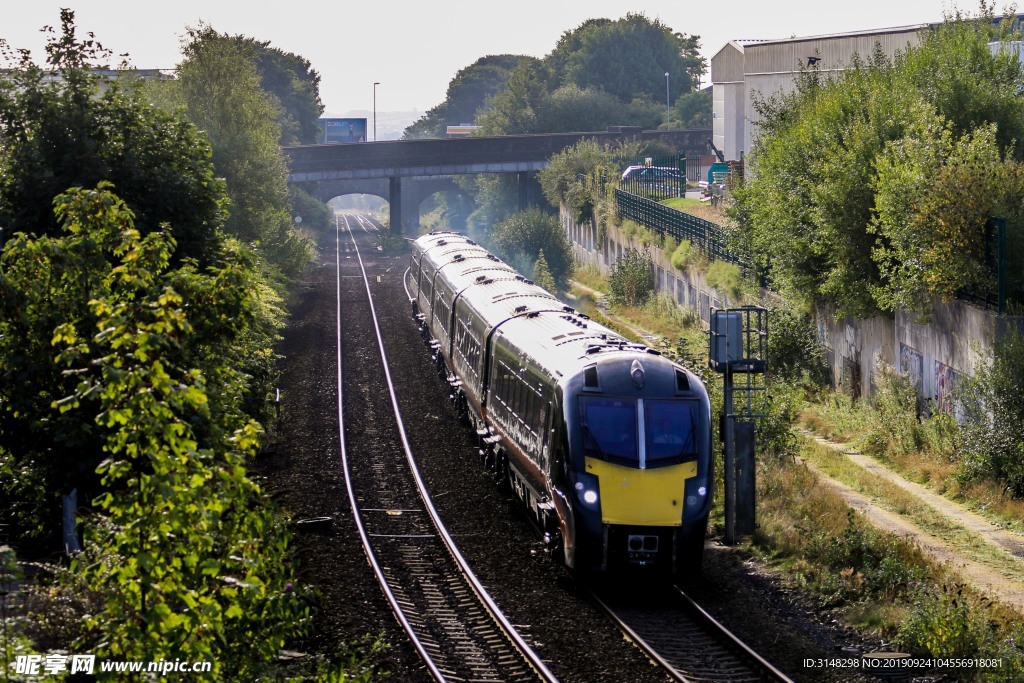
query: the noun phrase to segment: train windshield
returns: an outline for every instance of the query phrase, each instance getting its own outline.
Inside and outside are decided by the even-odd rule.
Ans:
[[[646,467],[654,467],[672,464],[696,458],[698,453],[697,432],[699,417],[698,402],[690,400],[649,400],[644,402]]]
[[[637,405],[635,399],[623,399],[599,397],[580,397],[584,454],[608,461],[634,465],[638,462],[637,417]]]

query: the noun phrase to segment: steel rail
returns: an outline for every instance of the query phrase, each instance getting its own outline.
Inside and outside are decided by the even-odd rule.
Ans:
[[[540,657],[522,637],[503,613],[471,569],[444,525],[433,503],[415,460],[399,407],[369,282],[359,248],[346,217],[345,221],[358,261],[371,312],[371,317],[386,380],[389,397],[403,450],[418,491],[433,524],[448,551],[474,593],[507,638],[523,656],[541,680],[550,683],[557,683],[557,679]],[[429,656],[403,614],[399,620],[436,679],[440,681],[447,680],[431,661]],[[378,578],[384,586],[384,577],[368,546],[369,538],[360,524],[360,533]],[[389,588],[385,587],[385,592],[392,607],[398,615],[402,611]],[[340,331],[340,249],[339,245],[338,287],[339,307],[339,335]],[[358,509],[351,483],[347,482],[353,509]],[[340,374],[340,340],[339,336],[339,378]],[[339,385],[339,414],[340,410],[340,389]],[[340,246],[340,231],[338,241]]]
[[[393,592],[372,547],[369,536],[361,515],[359,502],[356,496],[350,471],[345,436],[345,425],[343,413],[343,382],[341,306],[341,292],[340,225],[336,213],[336,304],[337,366],[338,417],[341,461],[345,478],[345,484],[357,530],[365,553],[380,586],[397,619],[434,679],[438,681],[445,681],[444,676],[435,664],[407,618],[399,602]],[[346,217],[346,229],[350,229]]]
[[[741,668],[737,670],[727,665],[719,668],[702,664],[712,654],[710,647],[701,650],[699,656],[695,655],[702,663],[685,668],[672,661],[672,654],[652,643],[650,635],[644,636],[637,626],[592,590],[591,596],[594,601],[624,633],[633,642],[674,680],[683,683],[691,683],[711,681],[750,681],[782,683],[794,682],[733,634],[681,590],[675,587],[683,606],[676,618],[683,619],[718,643],[728,653],[722,652],[722,657],[731,657]],[[682,633],[683,629],[676,626],[671,633],[658,633],[667,637]],[[692,635],[686,635],[687,641],[694,642]]]
[[[675,589],[681,598],[688,607],[699,614],[705,621],[713,626],[721,636],[731,642],[734,647],[744,653],[746,657],[754,662],[777,681],[784,683],[793,683],[791,679],[755,651],[718,621],[680,588],[676,585]]]

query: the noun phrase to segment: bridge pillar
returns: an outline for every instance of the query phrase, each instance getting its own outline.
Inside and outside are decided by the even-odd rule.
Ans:
[[[420,224],[420,205],[422,201],[422,197],[419,186],[421,183],[415,182],[411,184],[407,183],[402,192],[402,205],[403,233],[415,236],[419,234]]]
[[[403,234],[401,202],[402,204],[401,179],[399,176],[391,176],[389,179],[389,209],[390,231],[394,234],[399,235]]]
[[[518,205],[520,210],[524,210],[539,203],[540,189],[539,183],[536,176],[536,172],[526,171],[519,171],[517,175],[519,200]]]

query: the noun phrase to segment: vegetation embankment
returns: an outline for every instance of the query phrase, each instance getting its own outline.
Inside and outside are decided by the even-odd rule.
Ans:
[[[976,293],[995,291],[999,229],[993,218],[1005,219],[1005,293],[1011,310],[1024,302],[1024,183],[1024,72],[1018,56],[1019,27],[1010,15],[1000,24],[985,7],[976,19],[957,14],[921,34],[921,44],[889,58],[878,50],[828,74],[810,68],[802,72],[792,93],[768,95],[755,103],[760,115],[758,147],[751,154],[748,181],[733,188],[735,235],[758,265],[768,269],[773,288],[804,308],[825,300],[835,306],[839,314],[866,317],[899,309],[927,317],[934,299],[950,300],[968,287]]]
[[[76,37],[73,12],[63,10],[60,33],[49,39],[45,69],[2,46],[13,66],[0,81],[0,217],[5,239],[0,264],[0,481],[2,529],[15,548],[2,548],[2,582],[22,585],[23,609],[4,616],[0,663],[5,671],[17,655],[63,651],[118,660],[207,662],[216,680],[248,680],[279,675],[277,653],[307,629],[311,591],[299,581],[290,553],[287,521],[246,471],[273,423],[274,347],[285,318],[284,295],[310,257],[310,238],[294,229],[291,217],[300,205],[314,230],[326,221],[326,208],[288,190],[280,150],[282,110],[261,87],[255,53],[268,47],[205,29],[188,31],[178,81],[144,84],[127,76],[111,82],[99,74],[109,55],[97,42]],[[77,534],[61,534],[62,496],[78,495]],[[20,584],[18,556],[37,560],[30,584]],[[71,560],[53,559],[62,546],[71,552]]]

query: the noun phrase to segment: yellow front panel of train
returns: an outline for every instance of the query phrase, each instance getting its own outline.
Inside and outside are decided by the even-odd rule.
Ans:
[[[680,526],[682,521],[685,487],[685,480],[697,475],[697,462],[693,461],[671,466],[644,470],[622,466],[590,458],[585,458],[586,471],[598,477],[602,522],[607,524],[656,526]]]

